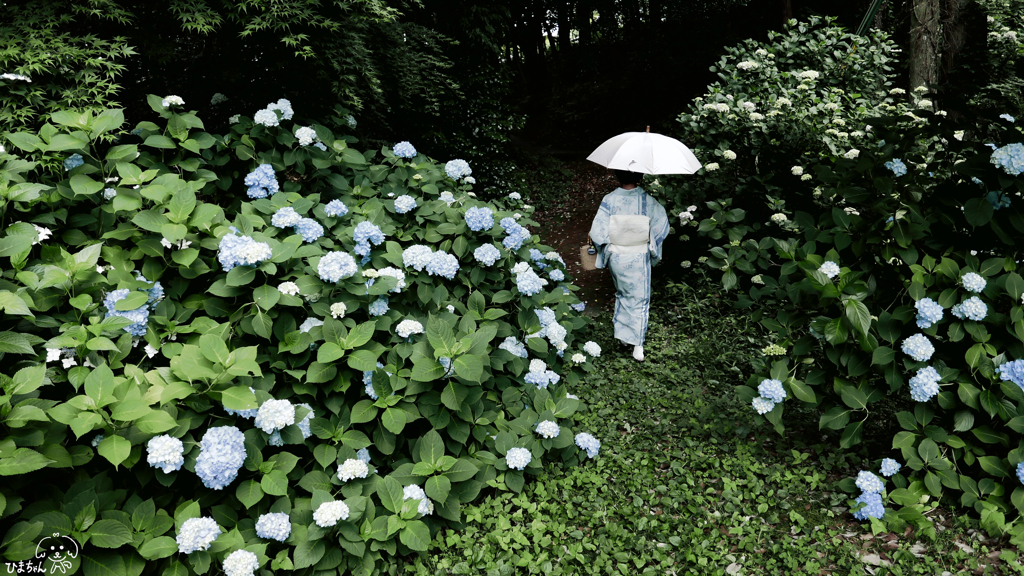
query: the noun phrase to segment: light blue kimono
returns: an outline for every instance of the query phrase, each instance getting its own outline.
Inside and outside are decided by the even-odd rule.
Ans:
[[[638,187],[631,190],[619,188],[604,197],[592,225],[590,236],[598,250],[596,265],[599,269],[609,266],[616,289],[616,305],[613,318],[614,336],[625,343],[637,346],[643,346],[648,324],[651,288],[651,266],[658,263],[662,256],[662,244],[669,232],[669,222],[665,208],[649,194]],[[609,224],[611,215],[642,215],[650,217],[650,239],[647,251],[641,253],[623,254],[607,251],[610,243]]]

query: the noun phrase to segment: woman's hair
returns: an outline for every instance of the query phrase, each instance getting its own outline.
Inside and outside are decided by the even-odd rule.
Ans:
[[[643,174],[624,170],[615,169],[613,172],[621,185],[627,185],[629,184],[638,185],[642,182]]]

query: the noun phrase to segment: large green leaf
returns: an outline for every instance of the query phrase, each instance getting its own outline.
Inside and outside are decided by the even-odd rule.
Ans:
[[[98,521],[92,525],[88,531],[89,539],[89,545],[104,548],[117,548],[133,540],[132,532],[129,527],[117,520],[107,519]]]

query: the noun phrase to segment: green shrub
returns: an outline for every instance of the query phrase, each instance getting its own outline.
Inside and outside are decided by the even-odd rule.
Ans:
[[[548,462],[573,466],[587,457],[573,443],[572,418],[582,404],[571,394],[592,362],[577,357],[585,321],[572,286],[555,280],[565,265],[527,232],[521,248],[503,249],[501,220],[523,207],[480,203],[464,181],[423,155],[400,159],[393,151],[361,152],[350,135],[336,135],[320,124],[292,122],[287,101],[255,114],[271,127],[241,116],[226,135],[207,134],[200,119],[165,98],[149,97],[160,123],[144,121],[128,136],[120,111],[54,113],[38,133],[6,133],[8,152],[0,155],[1,350],[4,424],[0,436],[0,506],[4,518],[15,523],[3,545],[7,560],[30,559],[40,535],[61,532],[83,543],[85,572],[201,574],[236,550],[254,552],[263,569],[335,569],[370,575],[396,556],[424,550],[439,527],[460,520],[460,507],[488,488],[517,491]],[[208,549],[179,554],[185,520],[212,517],[222,532]],[[290,534],[283,544],[257,536],[257,519],[271,512],[287,514]],[[151,440],[160,435],[182,440],[183,464],[176,472],[173,455],[157,470]],[[334,498],[347,503],[348,517],[332,528],[318,525],[313,512]],[[216,450],[213,427],[238,438],[245,455],[227,439],[222,457],[243,465],[234,478],[231,466],[201,453]],[[402,255],[413,245],[448,254],[417,270]],[[504,457],[514,448],[526,449],[532,458],[522,471],[509,468]],[[499,253],[492,267],[479,264],[473,251],[497,243]],[[558,423],[558,436],[543,439],[535,429],[545,419]],[[525,342],[523,359],[501,346],[508,337]],[[546,289],[524,283],[536,273],[551,278]],[[479,218],[489,209],[494,221],[466,223],[469,209]],[[426,494],[409,498],[411,485],[422,486]],[[105,138],[116,134],[122,143],[106,147]],[[406,212],[406,194],[417,204]]]

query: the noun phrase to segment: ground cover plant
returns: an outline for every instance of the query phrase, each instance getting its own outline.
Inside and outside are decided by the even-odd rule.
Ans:
[[[843,487],[861,496],[855,517],[896,531],[910,524],[929,533],[928,501],[973,508],[988,533],[1024,543],[1024,446],[1019,437],[1024,428],[1024,381],[1019,371],[1024,353],[1024,282],[1018,272],[1018,236],[1024,229],[1020,208],[1024,146],[1016,120],[1011,114],[945,114],[922,86],[910,91],[892,87],[883,51],[828,25],[793,23],[789,35],[779,35],[766,44],[748,42],[722,59],[723,83],[710,87],[708,101],[680,119],[689,131],[698,115],[704,134],[742,123],[740,137],[717,152],[722,164],[706,164],[703,171],[723,174],[694,185],[680,180],[676,204],[700,204],[681,224],[692,225],[712,246],[705,263],[720,272],[725,289],[740,289],[736,302],[776,335],[762,366],[736,394],[781,433],[795,411],[812,408],[822,430],[840,430],[839,447],[848,449],[865,441],[868,429],[889,438],[871,444],[875,454]],[[833,87],[859,65],[868,84],[856,92]],[[801,120],[801,129],[788,136],[775,133],[773,117]],[[793,93],[809,100],[795,113],[781,101]],[[735,102],[736,110],[772,108],[771,112],[739,118],[727,102]],[[806,48],[797,48],[793,36],[807,34]]]
[[[597,455],[600,441],[575,426],[573,416],[583,403],[572,394],[602,350],[577,336],[587,322],[560,259],[526,229],[531,211],[512,197],[489,204],[474,198],[470,165],[458,158],[439,165],[405,141],[377,152],[358,150],[343,111],[327,125],[299,120],[287,99],[233,119],[230,133],[211,134],[178,96],[149,97],[153,118],[127,131],[120,110],[55,112],[38,132],[4,133],[8,148],[0,153],[0,283],[3,427],[0,436],[0,505],[7,530],[2,546],[8,562],[33,558],[39,538],[55,533],[73,536],[84,548],[72,568],[91,575],[251,573],[255,570],[336,571],[361,574],[395,570],[394,558],[424,551],[441,525],[462,519],[461,508],[486,489],[519,492],[547,461],[572,466]]]

